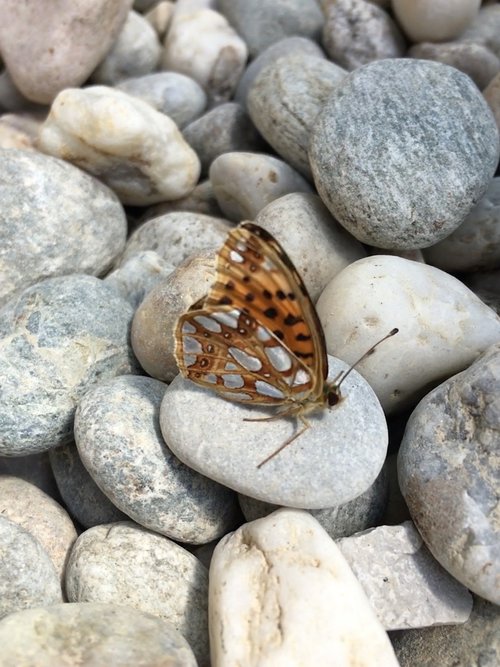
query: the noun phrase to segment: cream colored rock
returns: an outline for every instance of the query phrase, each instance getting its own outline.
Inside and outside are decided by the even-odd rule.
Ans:
[[[171,21],[175,7],[175,3],[168,0],[162,0],[154,5],[149,11],[145,13],[144,17],[150,24],[156,32],[159,38],[162,39],[165,37]]]
[[[0,117],[0,148],[10,148],[26,150],[36,150],[35,144],[41,122],[31,117],[18,114],[5,114]]]
[[[173,200],[187,195],[195,186],[200,172],[200,163],[195,153],[184,140],[173,121],[141,100],[114,89],[103,86],[97,86],[84,89],[68,89],[60,93],[52,105],[50,113],[39,133],[39,147],[45,152],[68,161],[97,176],[116,192],[123,203],[133,205],[144,205],[166,200]]]
[[[399,23],[410,39],[415,42],[426,41],[441,41],[450,40],[459,35],[465,30],[475,17],[481,4],[481,0],[392,0],[392,8]]]
[[[434,267],[393,256],[380,255],[358,260],[339,273],[327,286],[317,302],[317,311],[325,332],[328,352],[352,364],[378,340],[394,327],[399,327],[399,333],[381,345],[376,352],[358,365],[357,369],[371,385],[386,411],[391,412],[413,404],[433,386],[467,367],[490,345],[500,340],[500,318],[462,283],[452,276]]]
[[[198,82],[206,91],[212,102],[219,103],[230,99],[244,68],[248,53],[246,45],[220,13],[210,9],[194,10],[190,12],[183,8],[175,12],[165,40],[161,68],[186,74]]]
[[[500,132],[500,73],[493,78],[483,92],[483,96],[491,109],[495,118],[495,120]]]
[[[313,517],[300,510],[281,509],[266,517],[244,525],[221,540],[214,551],[209,574],[209,621],[212,667],[394,667],[398,665],[389,640],[370,605],[361,587],[335,543]]]

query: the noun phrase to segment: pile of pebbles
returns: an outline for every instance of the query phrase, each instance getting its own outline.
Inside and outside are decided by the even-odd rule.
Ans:
[[[500,90],[500,3],[475,0],[132,0],[44,3],[29,0],[0,5],[0,47],[4,69],[0,76],[0,477],[0,664],[7,667],[59,665],[250,666],[422,667],[500,664],[500,475],[500,176],[495,176],[499,160]],[[357,366],[343,385],[344,401],[311,419],[311,428],[265,466],[256,465],[295,432],[294,420],[244,421],[271,414],[264,406],[240,406],[179,376],[173,353],[177,318],[206,293],[214,278],[215,258],[230,229],[243,220],[252,220],[277,238],[305,280],[325,334],[331,377],[344,370],[395,326],[400,331]]]

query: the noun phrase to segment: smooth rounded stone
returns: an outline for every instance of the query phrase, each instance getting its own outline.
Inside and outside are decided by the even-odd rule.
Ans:
[[[497,126],[500,132],[500,73],[494,77],[482,93],[491,110],[494,116]]]
[[[293,192],[311,192],[312,188],[306,180],[296,171],[283,161],[269,155],[245,152],[233,152],[221,155],[213,161],[209,171],[209,176],[217,202],[224,213],[229,219],[238,222],[242,220],[253,220],[262,208],[271,202],[286,194]]]
[[[118,89],[128,94],[139,98],[146,102],[158,111],[168,116],[181,128],[192,122],[204,112],[207,102],[206,94],[200,85],[190,77],[176,72],[158,72],[148,75],[124,80],[117,85]]]
[[[500,342],[488,350],[468,369],[444,382],[425,397],[413,412],[408,423],[398,456],[398,474],[401,490],[417,527],[434,557],[457,579],[474,592],[496,604],[500,604],[500,527],[498,521],[498,491],[500,480],[500,470],[496,459],[500,426]]]
[[[61,496],[69,512],[83,527],[87,528],[106,523],[128,520],[127,516],[120,511],[98,487],[84,466],[80,458],[75,444],[71,443],[60,447],[54,448],[49,451],[50,464]]]
[[[151,290],[137,309],[132,323],[131,342],[134,353],[142,367],[150,376],[170,383],[179,372],[174,355],[174,334],[178,319],[195,303],[207,293],[215,278],[215,254],[211,252],[195,255],[188,259],[163,281]]]
[[[0,643],[2,647],[2,661],[5,667],[18,666],[54,667],[54,665],[80,665],[86,667],[98,667],[104,665],[119,667],[138,665],[142,667],[198,667],[195,658],[187,642],[170,624],[149,614],[139,612],[129,607],[96,603],[66,603],[44,608],[24,610],[10,615],[0,622]],[[36,663],[32,660],[36,654]]]
[[[316,665],[342,667],[394,667],[398,665],[388,638],[360,586],[339,549],[315,519],[307,513],[296,510],[282,509],[267,517],[242,526],[235,532],[223,538],[215,549],[210,568],[209,611],[212,664],[222,667],[265,665]]]
[[[127,17],[132,1],[126,0],[111,2],[104,0],[79,0],[69,3],[59,0],[46,4],[41,4],[36,0],[29,0],[21,4],[15,2],[3,3],[0,33],[0,49],[2,53],[2,60],[19,90],[30,100],[48,105],[62,89],[82,84],[109,50],[116,39]]]
[[[6,475],[0,475],[0,515],[19,525],[37,539],[49,556],[62,582],[63,581],[66,558],[78,534],[68,514],[59,503],[35,486],[18,477]]]
[[[353,70],[372,61],[387,58],[396,58],[404,56],[405,46],[405,41],[398,27],[385,10],[369,1],[361,0],[337,0],[327,6],[326,17],[322,32],[322,44],[329,57],[339,65],[347,70]]]
[[[114,260],[124,250],[127,228],[126,218],[122,207],[113,192],[94,178],[67,163],[33,151],[0,149],[0,168],[3,175],[0,184],[0,306],[20,290],[49,276],[77,273],[101,274],[109,268]]]
[[[165,38],[161,62],[161,69],[175,71],[188,75],[199,83],[207,93],[211,105],[219,104],[230,99],[245,65],[248,53],[246,44],[233,29],[223,15],[211,9],[201,8],[186,12],[175,12],[169,29]],[[194,44],[196,56],[192,57]]]
[[[181,464],[164,443],[159,426],[159,409],[167,385],[151,378],[140,376],[122,376],[97,385],[84,396],[78,406],[75,417],[75,440],[83,463],[99,487],[116,506],[140,525],[178,541],[200,544],[206,543],[223,535],[236,526],[238,510],[234,493]]]
[[[427,247],[436,243],[456,229],[485,191],[496,169],[499,153],[498,131],[490,110],[471,79],[454,68],[436,62],[408,59],[389,59],[369,64],[351,73],[332,94],[319,114],[312,133],[309,157],[319,194],[332,213],[358,240],[381,248],[408,249]]]
[[[367,255],[364,248],[335,221],[317,195],[299,192],[286,195],[275,200],[261,210],[255,219],[256,224],[264,228],[278,240],[290,258],[304,282],[311,298],[315,302],[325,287],[333,277],[351,263]]]
[[[387,426],[383,412],[371,388],[357,373],[353,371],[342,385],[344,400],[334,407],[309,418],[311,426],[281,453],[260,468],[256,467],[301,427],[297,419],[284,418],[271,421],[245,421],[271,416],[276,412],[260,405],[249,406],[225,399],[214,391],[204,389],[178,375],[166,390],[160,411],[160,426],[167,445],[184,463],[210,478],[241,493],[273,504],[310,509],[319,509],[345,503],[366,491],[373,483],[382,468],[387,450]],[[348,368],[343,362],[330,357],[329,381]]]
[[[21,113],[9,113],[0,115],[0,149],[7,149],[36,150],[36,140],[41,122],[34,117]]]
[[[0,514],[0,619],[19,610],[62,602],[62,591],[57,572],[51,559],[40,543],[34,536],[19,525]]]
[[[19,297],[8,302],[0,312],[0,376],[2,380],[2,392],[0,396],[0,456],[18,456],[38,453],[71,441],[75,403],[97,381],[101,381],[113,376],[133,372],[137,363],[129,346],[129,328],[133,310],[131,305],[95,277],[76,275],[48,279],[23,291]]]
[[[339,540],[337,544],[357,578],[384,628],[390,630],[448,624],[463,623],[469,618],[473,602],[472,597],[465,587],[444,570],[429,552],[412,522],[408,521],[398,526],[381,526]]]
[[[443,665],[495,667],[500,663],[500,608],[476,596],[470,619],[464,624],[438,627],[396,631],[390,634],[391,642],[401,667],[434,667]]]
[[[175,3],[168,0],[161,0],[148,11],[144,14],[144,18],[148,21],[155,31],[160,39],[163,40],[169,28],[170,24],[175,8]]]
[[[500,7],[497,3],[492,5],[482,6],[472,22],[464,32],[458,37],[459,41],[472,42],[478,43],[488,47],[492,51],[500,58]]]
[[[60,495],[52,471],[49,459],[48,452],[41,453],[28,456],[10,457],[0,456],[0,474],[14,476],[20,478],[37,487],[46,494],[59,501]]]
[[[100,525],[81,534],[74,546],[67,565],[66,590],[70,602],[99,602],[125,605],[168,621],[187,640],[197,659],[199,667],[208,667],[208,624],[207,620],[208,574],[205,568],[196,557],[180,546],[163,536],[156,534],[130,522]]]
[[[214,217],[222,218],[223,214],[215,198],[211,182],[207,180],[199,183],[186,197],[170,202],[163,202],[150,207],[146,209],[143,215],[143,220],[148,220],[169,213],[177,211],[186,211],[194,213],[199,213]]]
[[[438,43],[424,42],[412,46],[408,52],[408,56],[412,58],[434,60],[454,67],[471,77],[480,90],[484,89],[500,70],[500,58],[484,45],[471,42],[456,42]]]
[[[392,413],[413,405],[434,385],[469,366],[481,352],[500,339],[500,318],[456,278],[434,267],[393,256],[371,256],[351,264],[329,282],[317,303],[317,312],[325,333],[327,349],[348,363],[354,363],[375,343],[396,326],[400,332],[378,347],[375,353],[355,367],[371,385],[386,412]]]
[[[265,145],[247,113],[238,103],[229,102],[217,106],[209,111],[199,119],[195,120],[182,130],[184,138],[197,154],[201,162],[202,174],[206,174],[212,162],[220,155],[224,153],[238,151],[250,151],[257,152],[263,149]]]
[[[136,12],[130,11],[121,31],[111,49],[91,75],[91,81],[97,84],[106,85],[113,85],[124,79],[145,75],[154,71],[159,63],[161,52],[161,45],[158,37],[154,29],[146,19]]]
[[[461,34],[471,23],[475,17],[481,4],[481,0],[418,0],[392,0],[392,9],[398,22],[410,39],[415,42],[429,41],[434,42],[440,42],[453,39]]]
[[[425,259],[422,250],[418,249],[398,250],[393,250],[378,248],[371,246],[368,249],[368,255],[391,255],[418,262],[425,263]]]
[[[324,19],[320,8],[315,0],[280,0],[270,3],[265,0],[218,0],[217,6],[246,42],[251,58],[255,57],[270,46],[285,38],[292,36],[301,36],[318,42]]]
[[[148,292],[157,284],[163,281],[175,268],[171,263],[166,261],[154,251],[143,251],[129,257],[127,261],[114,271],[106,276],[104,282],[115,290],[135,308],[141,303]]]
[[[94,86],[83,89],[67,89],[58,95],[40,132],[39,145],[43,151],[65,159],[96,175],[114,191],[123,203],[140,206],[186,196],[194,187],[198,179],[200,166],[197,156],[184,140],[174,121],[139,99],[115,89],[104,86]]]
[[[246,107],[246,103],[248,92],[252,85],[255,79],[263,68],[273,63],[279,58],[286,55],[297,55],[302,53],[308,55],[320,58],[325,58],[325,54],[318,44],[310,39],[298,36],[292,36],[280,40],[280,41],[270,45],[248,64],[239,81],[234,96],[235,101]]]
[[[283,159],[305,176],[312,179],[308,156],[308,148],[311,130],[315,120],[325,101],[347,74],[341,67],[323,58],[300,52],[296,55],[284,55],[262,69],[255,79],[247,95],[247,107],[254,124],[265,139]]]
[[[495,177],[491,182],[486,192],[461,225],[447,237],[435,245],[424,250],[424,255],[427,262],[446,271],[473,272],[500,268],[500,177]]]

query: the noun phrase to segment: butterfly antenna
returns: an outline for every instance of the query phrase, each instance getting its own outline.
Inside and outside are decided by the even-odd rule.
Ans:
[[[370,348],[353,364],[352,364],[348,370],[339,374],[334,382],[334,386],[337,391],[341,384],[356,366],[360,363],[366,358],[374,353],[377,347],[383,342],[389,338],[395,335],[399,332],[399,328],[393,328],[389,333],[379,340]]]

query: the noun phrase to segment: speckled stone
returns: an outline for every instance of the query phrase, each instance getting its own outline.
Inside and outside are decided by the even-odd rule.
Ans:
[[[466,370],[443,383],[424,398],[414,411],[407,425],[398,458],[398,472],[401,489],[417,527],[434,557],[457,579],[474,592],[496,604],[500,604],[500,528],[498,522],[498,490],[500,482],[500,470],[497,459],[500,424],[500,343],[493,346]]]
[[[96,277],[76,275],[48,279],[24,290],[19,297],[8,302],[0,312],[0,375],[3,379],[0,401],[0,455],[17,456],[37,453],[71,441],[76,400],[94,383],[115,375],[132,372],[137,366],[128,343],[129,327],[134,309]]]
[[[147,250],[132,255],[116,270],[108,274],[104,280],[105,284],[111,287],[135,308],[141,303],[148,292],[157,284],[163,282],[175,267],[158,255],[155,251]]]
[[[367,65],[351,73],[332,94],[319,114],[312,133],[309,156],[316,186],[321,197],[334,216],[360,241],[382,248],[399,249],[423,248],[437,243],[457,228],[486,190],[497,166],[499,151],[498,131],[489,107],[470,78],[454,68],[435,62],[410,59],[387,59]]]
[[[121,205],[114,193],[96,179],[67,163],[39,153],[22,150],[0,150],[0,168],[2,175],[0,186],[0,304],[4,304],[15,292],[46,277],[74,273],[86,273],[97,275],[104,274],[124,248],[127,229],[126,219]]]

